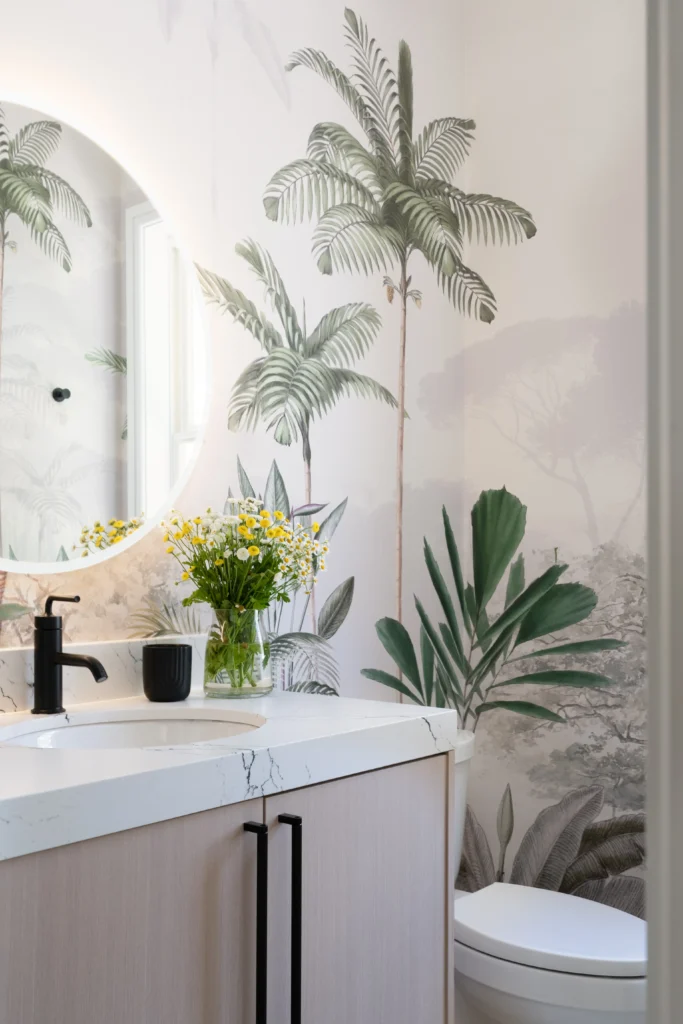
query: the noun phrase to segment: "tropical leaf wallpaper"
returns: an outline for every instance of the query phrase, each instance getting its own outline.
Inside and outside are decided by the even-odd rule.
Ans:
[[[307,1],[158,0],[148,5],[124,3],[104,18],[83,0],[71,4],[81,33],[40,28],[47,0],[35,0],[15,12],[0,86],[50,98],[74,125],[93,122],[82,104],[107,113],[107,144],[170,215],[198,267],[210,314],[213,384],[207,440],[180,506],[221,505],[229,493],[275,493],[292,506],[322,507],[335,525],[328,570],[307,606],[268,628],[280,644],[281,685],[379,699],[419,699],[456,705],[477,738],[460,886],[472,890],[499,878],[567,891],[643,915],[646,615],[644,405],[645,329],[645,94],[643,5],[612,0],[432,2],[429,8],[402,0],[365,0],[351,10]],[[157,537],[151,534],[123,556],[69,577],[84,599],[67,619],[70,639],[112,638],[197,628],[182,610]],[[30,609],[58,584],[59,578],[8,575],[2,582],[1,644],[30,643]],[[31,64],[13,57],[12,40],[31,31]],[[66,65],[89,87],[75,95],[61,69]]]

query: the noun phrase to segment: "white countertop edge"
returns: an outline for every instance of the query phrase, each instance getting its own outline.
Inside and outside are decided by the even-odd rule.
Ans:
[[[143,751],[38,750],[30,747],[0,747],[0,861],[210,809],[451,751],[457,762],[471,757],[474,739],[471,734],[458,731],[455,711],[354,699],[280,693],[270,698],[216,703],[262,714],[269,720],[261,728],[223,742]],[[16,774],[13,795],[3,794],[2,773],[10,770],[20,773],[22,792],[17,792]],[[111,702],[116,708],[150,707],[143,698]],[[192,696],[187,704],[207,707],[203,698]],[[7,716],[1,721],[18,720],[26,715]],[[92,705],[83,705],[75,710],[88,711]],[[293,814],[297,798],[293,792]]]

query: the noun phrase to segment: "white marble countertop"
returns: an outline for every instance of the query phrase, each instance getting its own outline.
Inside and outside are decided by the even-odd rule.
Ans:
[[[155,714],[164,708],[229,709],[261,715],[267,721],[259,728],[230,738],[183,746],[131,749],[41,749],[0,744],[0,860],[10,858],[249,799],[454,750],[458,761],[472,755],[473,736],[458,731],[455,711],[393,703],[286,693],[244,701],[207,701],[199,694],[178,705],[150,704],[143,696],[71,706],[68,713],[137,710]],[[3,714],[0,724],[4,729],[32,717],[26,712]],[[40,716],[50,728],[66,718],[62,716]]]

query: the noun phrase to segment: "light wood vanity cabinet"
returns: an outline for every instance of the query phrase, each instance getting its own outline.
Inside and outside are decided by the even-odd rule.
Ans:
[[[302,1024],[451,1024],[451,912],[453,882],[448,830],[451,759],[446,754],[126,831],[0,863],[0,1023],[5,1024],[255,1024],[257,836],[244,832],[244,822],[251,820],[268,824],[268,1024],[290,1024],[292,876],[292,828],[277,821],[283,812],[302,818]]]

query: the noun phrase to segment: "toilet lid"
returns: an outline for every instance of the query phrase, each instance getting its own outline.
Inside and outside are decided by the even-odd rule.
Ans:
[[[599,977],[646,977],[646,923],[631,915],[599,903],[548,890],[502,883],[495,884],[455,901],[454,936],[457,941],[478,951],[513,963],[560,972]]]

